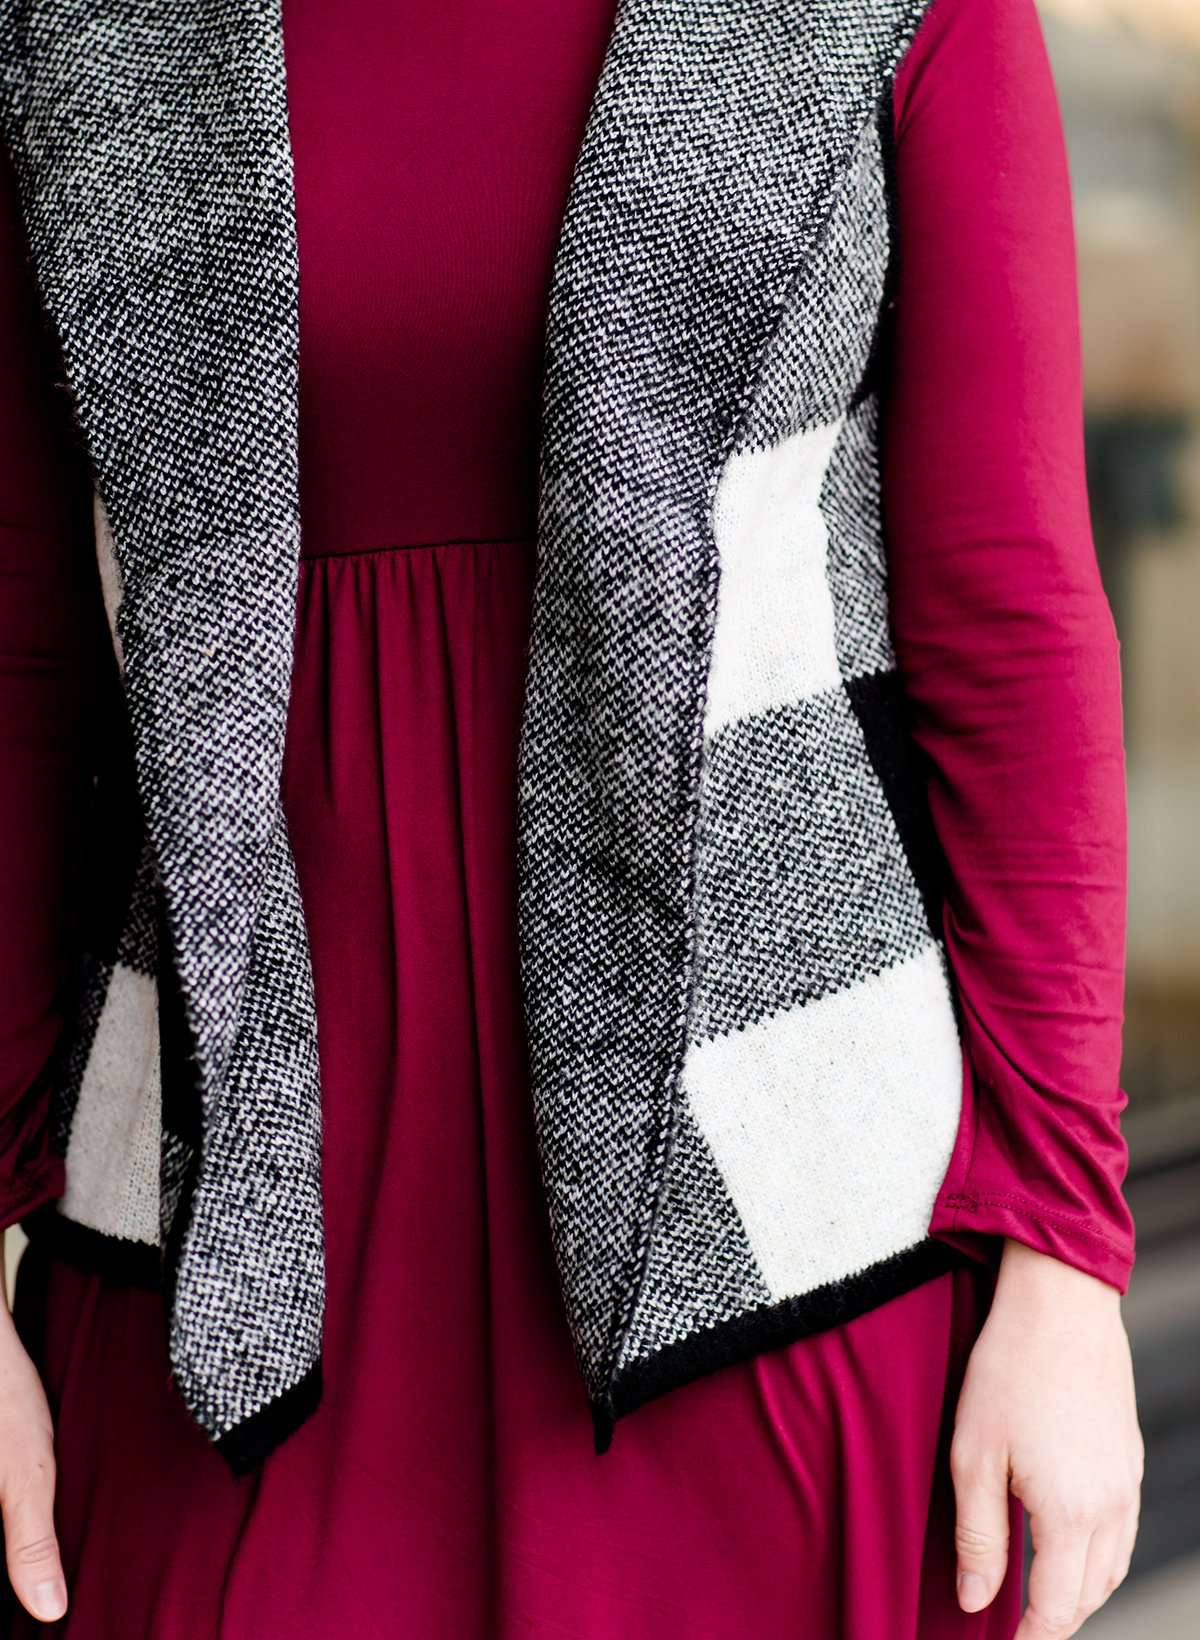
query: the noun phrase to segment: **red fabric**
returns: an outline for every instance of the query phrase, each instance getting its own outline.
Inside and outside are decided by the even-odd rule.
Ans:
[[[58,1429],[58,1511],[76,1640],[414,1633],[434,1640],[776,1635],[809,1640],[1006,1640],[1016,1627],[1020,1553],[993,1611],[967,1618],[955,1607],[947,1438],[961,1369],[989,1302],[990,1272],[969,1262],[853,1322],[688,1385],[630,1415],[598,1460],[558,1295],[536,1166],[517,986],[512,859],[515,758],[531,585],[540,328],[558,222],[613,3],[394,5],[284,0],[301,259],[304,548],[284,791],[312,939],[323,1073],[329,1293],[325,1397],[317,1413],[253,1475],[235,1481],[189,1419],[168,1379],[160,1296],[101,1281],[31,1248],[16,1283],[17,1321],[46,1381]],[[1120,1284],[1130,1258],[1115,1091],[1123,812],[1116,651],[1088,537],[1080,448],[1073,253],[1058,120],[1033,0],[938,0],[896,83],[902,259],[885,466],[896,632],[953,879],[946,924],[979,1077],[934,1228],[977,1252],[1010,1233]],[[19,909],[22,944],[5,955],[2,1119],[37,1147],[32,1080],[52,1033],[62,865],[90,653],[60,624],[67,607],[101,620],[83,520],[56,510],[80,470],[28,346],[25,297],[9,307],[1,402],[15,429],[0,450],[0,549],[25,602],[5,611],[5,899]],[[61,1177],[4,1156],[8,1222]],[[8,199],[4,278],[22,286]]]
[[[628,1417],[608,1454],[594,1458],[536,1209],[521,1083],[505,1060],[483,1057],[478,1107],[461,1097],[446,1109],[438,1082],[387,1089],[411,1108],[388,1132],[387,1166],[405,1142],[425,1146],[403,1175],[410,1187],[436,1166],[446,1215],[436,1223],[389,1191],[393,1228],[378,1219],[366,1247],[336,1236],[327,1398],[311,1419],[253,1475],[235,1482],[164,1386],[167,1365],[155,1294],[102,1285],[30,1248],[18,1282],[19,1325],[45,1359],[60,1448],[57,1514],[73,1611],[56,1629],[17,1616],[3,1631],[22,1640],[53,1631],[88,1640],[138,1635],[149,1640],[326,1640],[343,1635],[455,1640],[879,1640],[1011,1640],[1019,1614],[1021,1513],[1012,1505],[1014,1551],[1006,1584],[990,1612],[970,1618],[956,1610],[948,1441],[962,1370],[987,1308],[988,1272],[967,1264],[842,1327],[690,1383]],[[362,1031],[361,1013],[344,987],[334,1040]],[[354,1114],[348,1061],[334,1108]],[[465,946],[453,942],[458,983],[467,986]],[[462,1168],[467,1146],[478,1145],[477,1168]],[[361,1055],[375,1077],[380,1055]]]

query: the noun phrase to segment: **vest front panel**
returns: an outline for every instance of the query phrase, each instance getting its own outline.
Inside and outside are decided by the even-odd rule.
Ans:
[[[565,1297],[602,1447],[622,1411],[720,1361],[829,1321],[831,1289],[843,1312],[919,1278],[943,1255],[923,1234],[958,1125],[962,1066],[953,1000],[937,929],[938,872],[889,638],[877,454],[878,388],[893,201],[881,138],[890,79],[924,5],[666,7],[627,0],[583,144],[556,267],[548,330],[540,555],[522,754],[519,826],[522,961],[542,1168]]]

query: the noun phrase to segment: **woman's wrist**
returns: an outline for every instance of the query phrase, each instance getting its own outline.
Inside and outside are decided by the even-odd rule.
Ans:
[[[1012,1238],[1005,1238],[1000,1263],[996,1289],[996,1296],[1034,1308],[1067,1306],[1075,1312],[1081,1304],[1119,1312],[1120,1292],[1115,1286],[1048,1253],[1043,1252]]]

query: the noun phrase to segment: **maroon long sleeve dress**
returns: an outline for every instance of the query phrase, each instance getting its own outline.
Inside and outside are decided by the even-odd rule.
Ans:
[[[236,1480],[187,1415],[169,1378],[160,1295],[83,1272],[33,1242],[20,1267],[14,1313],[46,1385],[58,1432],[57,1518],[72,1604],[58,1631],[80,1640],[324,1640],[343,1635],[455,1640],[837,1640],[1002,1640],[1017,1624],[1019,1553],[994,1608],[971,1618],[956,1609],[947,1444],[960,1376],[987,1307],[999,1238],[1013,1236],[1124,1288],[1132,1255],[1118,1120],[1125,855],[1123,761],[1116,638],[1095,565],[1083,478],[1074,250],[1061,128],[1033,0],[935,0],[895,85],[901,269],[883,458],[895,632],[951,873],[945,933],[963,1000],[969,1065],[962,1135],[932,1225],[964,1255],[956,1267],[849,1323],[703,1377],[630,1415],[599,1459],[562,1312],[538,1177],[518,996],[514,907],[515,761],[533,569],[541,328],[558,223],[612,14],[612,0],[284,0],[301,269],[303,552],[284,787],[314,957],[323,1080],[329,1302],[323,1404],[256,1472]],[[63,1189],[38,1076],[59,1025],[55,988],[68,935],[73,801],[110,689],[82,466],[29,286],[9,175],[0,209],[0,862],[0,1223],[29,1219]],[[6,1633],[43,1632],[14,1610]]]

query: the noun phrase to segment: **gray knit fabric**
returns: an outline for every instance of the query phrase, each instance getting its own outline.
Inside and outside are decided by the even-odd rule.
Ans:
[[[937,872],[887,627],[886,555],[878,486],[878,374],[893,203],[882,144],[887,86],[929,0],[621,0],[563,219],[547,318],[537,579],[518,783],[519,948],[538,1143],[567,1316],[602,1445],[614,1417],[695,1373],[883,1298],[930,1268],[924,1228],[958,1120],[962,1061],[939,928]],[[166,1279],[172,1364],[189,1409],[237,1469],[256,1461],[309,1412],[319,1391],[323,1284],[317,1036],[303,915],[279,800],[298,556],[296,253],[279,0],[0,0],[3,132],[18,166],[34,264],[96,471],[98,551],[128,710],[136,803],[110,771],[97,790],[132,833],[119,917],[80,959],[78,1005],[60,1057],[54,1099],[69,1181],[57,1217],[104,1249],[141,1248]]]
[[[203,1147],[192,1157],[180,1136],[163,1135],[175,1190],[162,1196],[167,1220],[183,1174],[191,1175],[178,1255],[169,1342],[177,1384],[196,1420],[236,1451],[251,1420],[316,1370],[324,1305],[318,1071],[309,959],[279,796],[298,569],[297,266],[278,0],[3,0],[0,54],[4,69],[3,124],[21,182],[35,271],[58,334],[117,562],[105,579],[116,624],[145,826],[172,934],[188,1037],[165,1102],[201,1104]],[[156,999],[141,962],[118,949],[113,962],[96,962],[80,1026],[100,1044],[59,1098],[83,1144],[69,1147],[65,1213],[103,1234],[133,1241],[159,1231],[136,1206],[146,1193],[110,1182],[120,1167],[145,1169],[143,1135],[154,1120]],[[129,922],[146,922],[144,877],[130,900]]]

